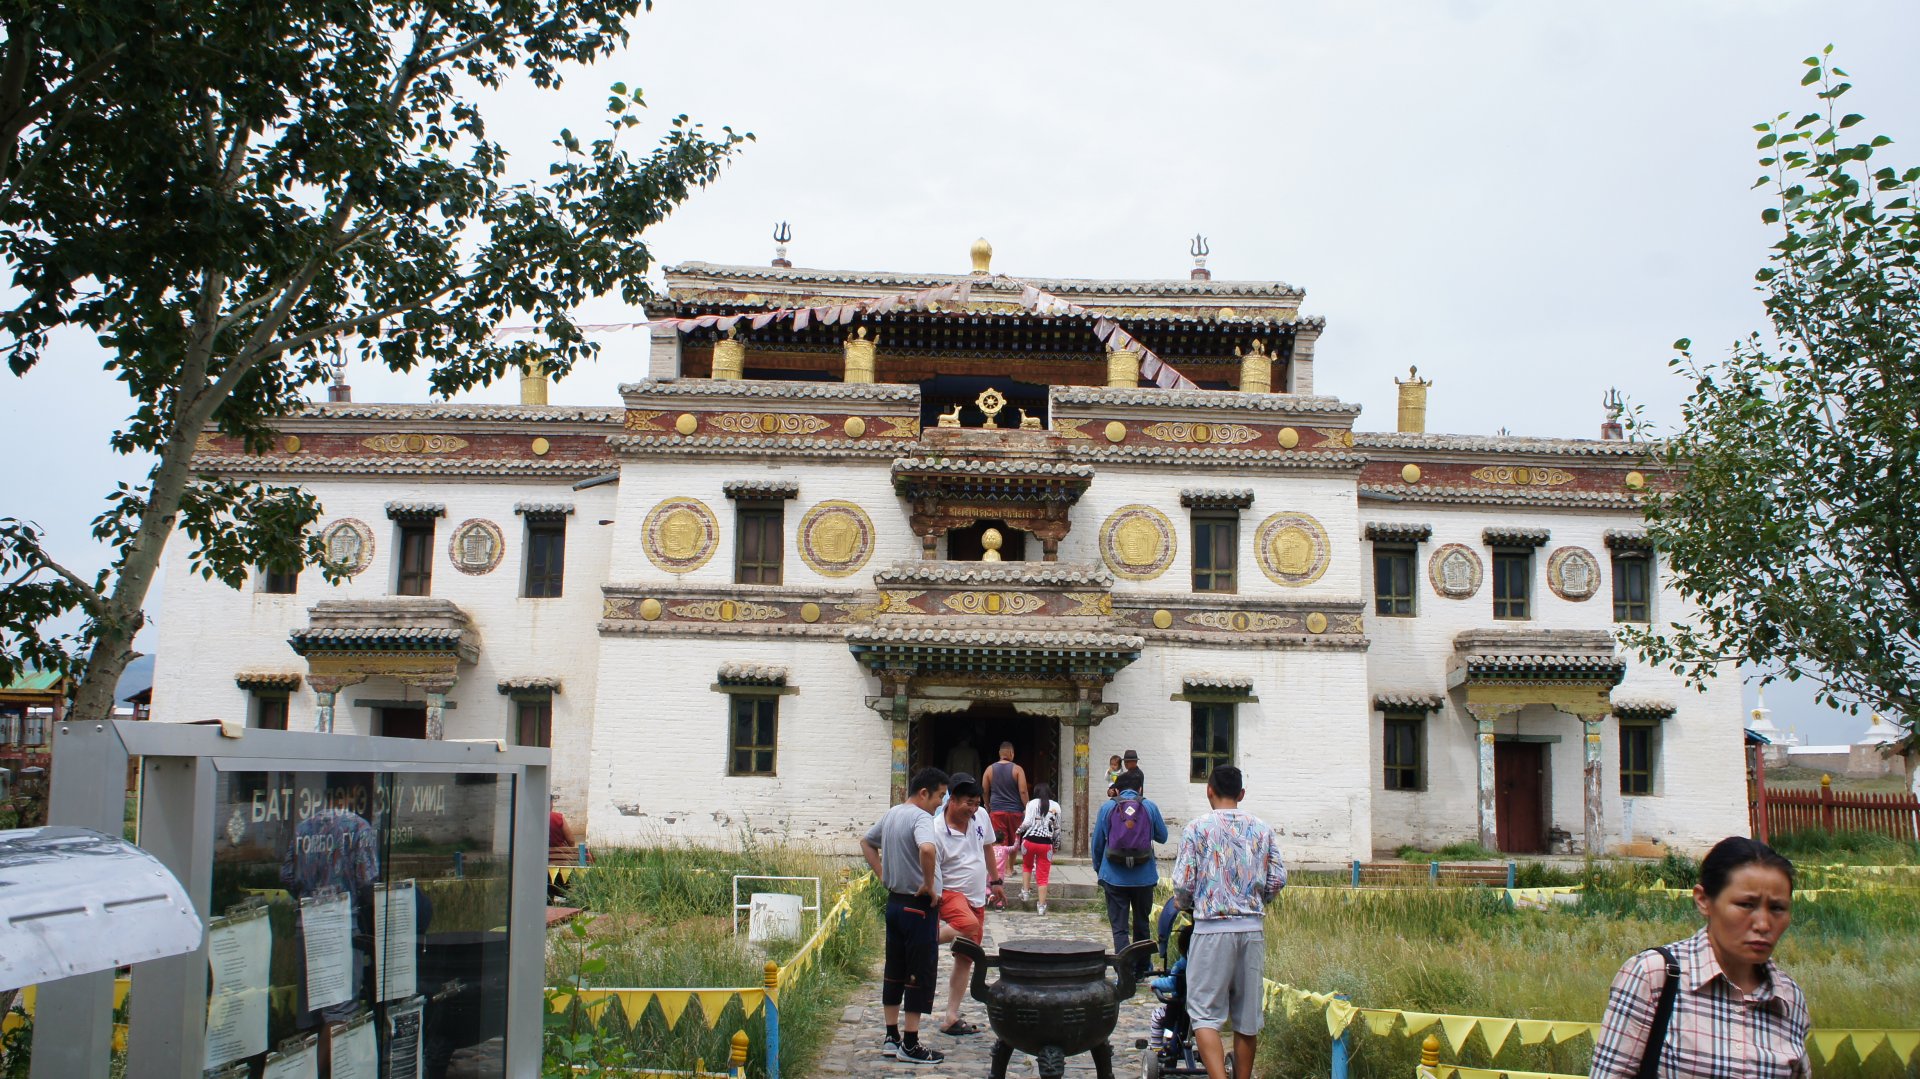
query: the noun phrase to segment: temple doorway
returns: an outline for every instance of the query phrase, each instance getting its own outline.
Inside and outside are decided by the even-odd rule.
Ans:
[[[984,770],[998,760],[999,745],[1011,741],[1015,750],[1014,762],[1026,770],[1029,786],[1044,781],[1052,787],[1055,800],[1060,800],[1059,765],[1060,722],[1054,718],[1024,716],[1005,704],[977,703],[962,712],[925,715],[911,722],[909,734],[909,775],[930,764],[949,772],[968,771],[978,779]]]
[[[1026,549],[1027,533],[996,520],[982,520],[970,526],[955,529],[947,533],[947,559],[951,561],[982,561],[986,550],[983,539],[984,533],[991,528],[999,531],[1003,541],[999,550],[1001,561],[1017,562],[1027,560]]]

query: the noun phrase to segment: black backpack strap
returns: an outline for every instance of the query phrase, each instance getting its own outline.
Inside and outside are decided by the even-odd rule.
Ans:
[[[1643,1055],[1635,1079],[1657,1079],[1660,1055],[1664,1045],[1677,998],[1681,970],[1671,949],[1666,946],[1655,949],[1665,962],[1665,980],[1662,986]]]

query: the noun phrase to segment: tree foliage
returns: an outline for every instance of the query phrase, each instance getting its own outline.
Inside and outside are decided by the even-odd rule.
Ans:
[[[1701,682],[1728,660],[1757,666],[1769,676],[1813,679],[1822,701],[1851,707],[1854,700],[1911,719],[1920,715],[1920,390],[1919,168],[1900,169],[1883,161],[1888,136],[1860,134],[1861,115],[1843,111],[1848,75],[1830,64],[1831,47],[1806,61],[1803,81],[1816,102],[1805,114],[1784,113],[1756,127],[1762,173],[1755,185],[1773,193],[1762,220],[1779,230],[1767,264],[1756,276],[1770,326],[1737,343],[1723,361],[1699,361],[1683,339],[1674,365],[1692,381],[1681,428],[1662,450],[1676,489],[1646,507],[1650,530],[1679,592],[1698,609],[1690,622],[1630,636],[1645,657]]]
[[[0,683],[27,667],[83,667],[74,715],[105,715],[165,542],[183,532],[195,571],[237,587],[255,566],[319,563],[315,500],[301,489],[194,476],[188,459],[210,423],[256,451],[329,375],[326,357],[344,342],[362,358],[402,371],[425,367],[442,395],[483,384],[533,360],[557,377],[594,352],[568,314],[587,298],[617,290],[631,303],[644,299],[651,256],[641,234],[716,175],[747,136],[725,129],[711,137],[682,115],[664,123],[651,147],[629,151],[645,103],[640,92],[617,83],[606,101],[606,131],[590,142],[562,129],[544,178],[513,180],[504,148],[488,135],[483,105],[508,83],[556,89],[570,69],[616,53],[647,0],[75,0],[0,0],[0,251],[13,285],[0,304],[0,348],[15,376],[56,361],[49,334],[74,325],[95,333],[132,402],[127,421],[109,435],[114,449],[154,459],[145,481],[113,490],[91,531],[118,554],[109,569],[89,579],[56,563],[34,523],[0,517]],[[532,320],[543,337],[503,343],[491,334],[506,320]],[[63,635],[47,627],[76,610],[83,627]]]

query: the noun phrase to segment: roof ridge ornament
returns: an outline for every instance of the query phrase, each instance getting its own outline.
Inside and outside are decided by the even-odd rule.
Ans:
[[[1206,238],[1197,232],[1190,244],[1190,253],[1194,259],[1194,266],[1190,274],[1190,279],[1198,281],[1211,281],[1211,274],[1206,265],[1206,260],[1211,251]]]
[[[990,276],[990,264],[993,252],[992,245],[983,237],[978,239],[970,246],[970,256],[972,268],[971,273],[976,276]]]
[[[789,222],[781,221],[776,223],[773,233],[773,238],[776,245],[775,256],[770,265],[777,268],[791,268],[792,264],[788,257],[788,249],[787,244],[792,240],[792,234]]]

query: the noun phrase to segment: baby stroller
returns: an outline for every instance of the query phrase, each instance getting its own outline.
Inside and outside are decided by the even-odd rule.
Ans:
[[[1161,908],[1157,925],[1157,952],[1163,968],[1155,971],[1148,982],[1149,989],[1160,1003],[1153,1014],[1150,1037],[1137,1042],[1136,1047],[1143,1050],[1143,1079],[1159,1079],[1163,1076],[1186,1076],[1207,1074],[1194,1045],[1192,1028],[1186,1007],[1186,954],[1190,946],[1193,929],[1191,918],[1170,901]],[[1234,1056],[1229,1048],[1226,1055],[1226,1068],[1231,1075]]]

